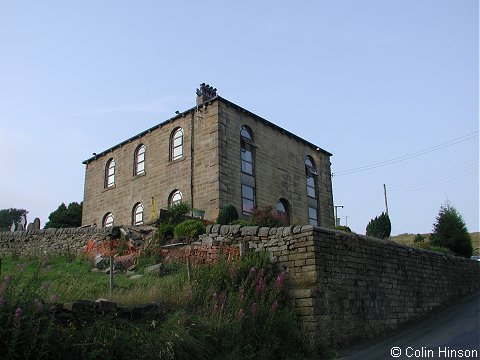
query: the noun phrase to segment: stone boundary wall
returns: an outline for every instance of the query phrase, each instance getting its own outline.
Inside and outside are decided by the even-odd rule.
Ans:
[[[330,344],[346,347],[359,340],[384,334],[435,309],[448,304],[480,288],[480,263],[472,260],[407,246],[387,240],[381,240],[364,236],[311,226],[276,228],[228,226],[215,225],[207,227],[207,234],[200,237],[203,244],[237,246],[248,251],[269,251],[271,261],[287,271],[287,277],[293,288],[290,295],[295,308],[306,329],[313,338],[320,338]]]
[[[0,232],[0,256],[10,256],[14,255],[23,256],[36,256],[71,253],[77,255],[82,254],[87,240],[92,239],[96,242],[104,239],[107,233],[104,228],[51,228],[45,229],[26,231],[4,232]]]

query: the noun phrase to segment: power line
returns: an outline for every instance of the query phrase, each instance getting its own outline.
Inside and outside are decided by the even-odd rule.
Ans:
[[[416,178],[393,184],[390,188],[391,191],[401,191],[406,189],[413,188],[420,186],[424,186],[441,181],[454,177],[458,177],[459,174],[470,173],[474,170],[478,171],[478,167],[479,161],[478,160],[471,162],[449,167],[444,171],[434,173],[422,176]]]
[[[388,160],[359,167],[336,172],[331,175],[333,176],[340,176],[369,170],[390,165],[417,157],[423,155],[446,148],[466,141],[474,138],[478,136],[478,131],[473,132],[454,139],[448,141],[422,150],[395,158]]]

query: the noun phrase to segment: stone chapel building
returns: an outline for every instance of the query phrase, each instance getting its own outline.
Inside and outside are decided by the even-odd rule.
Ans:
[[[215,89],[202,83],[197,91],[196,106],[175,116],[84,161],[86,165],[82,225],[110,226],[114,224],[121,225],[139,225],[151,222],[158,218],[160,209],[180,201],[186,202],[193,208],[205,211],[204,219],[215,220],[220,210],[228,204],[233,204],[241,215],[248,216],[252,209],[270,205],[290,224],[308,224],[330,227],[334,224],[330,158],[332,154],[276,125],[217,95]]]

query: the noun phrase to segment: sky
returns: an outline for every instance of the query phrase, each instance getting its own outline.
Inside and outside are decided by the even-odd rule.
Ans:
[[[62,203],[79,202],[83,199],[85,166],[82,161],[98,153],[195,105],[195,90],[203,81],[217,88],[219,95],[309,141],[332,153],[333,195],[341,223],[362,234],[370,220],[385,211],[384,188],[385,183],[393,234],[431,232],[441,205],[449,201],[463,217],[470,232],[479,231],[479,6],[478,0],[377,0],[299,1],[265,0],[233,2],[217,1],[59,1],[0,0],[0,209],[21,208],[28,210],[29,222],[39,216],[43,227],[50,213]]]

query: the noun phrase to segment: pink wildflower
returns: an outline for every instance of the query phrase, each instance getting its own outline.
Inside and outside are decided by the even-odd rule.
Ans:
[[[43,309],[43,304],[41,300],[37,299],[36,298],[33,302],[34,307],[36,312],[38,313],[42,311]]]
[[[240,308],[237,313],[237,319],[240,320],[244,318],[245,314],[245,312],[243,308]]]
[[[277,276],[274,287],[275,291],[279,291],[285,279],[286,275],[287,274],[283,271]]]
[[[256,303],[253,303],[251,307],[251,311],[253,319],[254,318],[256,318],[258,311],[258,307]]]
[[[239,293],[239,297],[240,303],[243,303],[245,297],[244,290],[243,288],[240,288]]]
[[[255,289],[255,292],[257,296],[262,296],[265,294],[266,286],[265,282],[263,278],[264,277],[260,277],[257,282]]]
[[[14,326],[18,328],[20,325],[22,313],[22,309],[19,307],[18,306],[14,313],[13,322]]]
[[[58,300],[58,296],[54,293],[52,293],[50,297],[50,302],[52,303],[56,303]]]
[[[277,300],[276,300],[272,303],[271,308],[271,312],[275,312],[278,308],[279,305]]]

